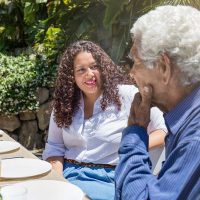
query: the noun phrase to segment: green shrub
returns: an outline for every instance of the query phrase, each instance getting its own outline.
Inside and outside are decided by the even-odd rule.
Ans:
[[[48,56],[48,57],[43,54],[44,55],[36,55],[35,64],[35,68],[37,76],[36,77],[36,81],[37,87],[45,87],[49,88],[50,87],[54,87],[54,82],[55,82],[57,66],[58,64],[54,61],[57,57],[56,54],[54,60],[49,57],[51,56]]]
[[[48,63],[47,63],[45,58],[41,56],[32,55],[28,56],[22,55],[16,57],[12,56],[8,56],[0,53],[0,114],[8,115],[11,114],[17,114],[26,110],[33,111],[38,109],[39,103],[36,96],[36,91],[38,87],[46,87],[51,86],[54,82],[55,72],[56,66],[53,65],[49,67]]]

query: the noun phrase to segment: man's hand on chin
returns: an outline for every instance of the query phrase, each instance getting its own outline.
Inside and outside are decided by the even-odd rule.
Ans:
[[[133,125],[137,125],[147,128],[148,125],[150,121],[150,111],[151,107],[152,91],[152,87],[148,85],[149,86],[145,86],[141,91],[136,94],[132,103],[129,116],[128,122],[128,126]]]

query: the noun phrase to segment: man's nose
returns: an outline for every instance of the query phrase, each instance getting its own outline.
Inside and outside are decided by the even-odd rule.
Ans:
[[[132,78],[133,78],[135,74],[135,70],[134,66],[133,66],[130,71],[129,74],[131,77]]]

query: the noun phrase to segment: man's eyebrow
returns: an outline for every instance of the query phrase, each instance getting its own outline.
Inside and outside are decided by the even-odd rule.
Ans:
[[[134,61],[134,59],[131,53],[129,53],[127,57],[129,60]]]
[[[93,62],[89,65],[93,65],[98,63],[95,61]]]

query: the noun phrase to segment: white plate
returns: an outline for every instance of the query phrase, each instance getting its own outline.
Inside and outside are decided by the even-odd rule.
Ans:
[[[3,132],[0,128],[0,136],[2,136],[4,132],[4,130]]]
[[[27,188],[28,192],[28,196],[27,200],[73,200],[82,200],[84,196],[84,194],[82,190],[76,186],[70,183],[61,181],[49,180],[37,180],[33,181],[28,181],[15,184],[15,185],[20,186]]]
[[[45,161],[37,159],[25,158],[15,158],[13,159],[6,159],[1,161],[1,173],[0,177],[9,179],[12,178],[21,178],[32,177],[34,176],[43,174],[50,171],[51,169],[51,164]]]
[[[20,144],[18,142],[12,141],[0,141],[0,155],[2,153],[6,153],[17,149],[20,148]]]

